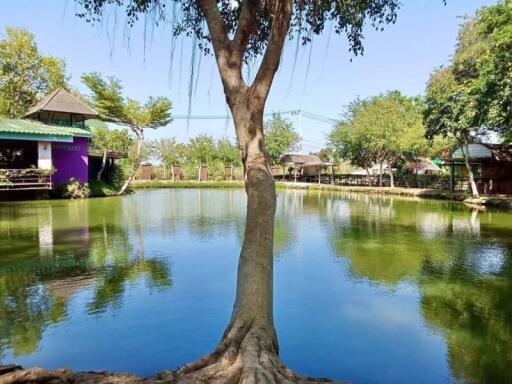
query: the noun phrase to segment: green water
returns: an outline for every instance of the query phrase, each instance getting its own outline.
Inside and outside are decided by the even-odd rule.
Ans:
[[[346,380],[356,383],[512,383],[512,213],[474,210],[461,204],[321,192],[279,191],[275,233],[275,321],[280,340],[281,357],[289,367],[303,374]],[[214,349],[228,321],[234,297],[237,259],[244,229],[245,196],[242,190],[158,190],[142,192],[127,197],[72,201],[0,203],[0,363],[19,363],[26,366],[67,367],[74,369],[128,371],[144,375],[185,364]]]

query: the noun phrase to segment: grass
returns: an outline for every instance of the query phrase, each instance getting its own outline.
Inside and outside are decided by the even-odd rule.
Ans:
[[[101,180],[101,181],[94,180],[89,182],[90,196],[91,197],[101,197],[116,196],[118,191],[118,188],[107,183]]]
[[[197,181],[183,181],[173,182],[169,180],[160,180],[142,181],[134,181],[131,186],[134,190],[139,189],[146,189],[169,188],[244,188],[244,181],[205,181],[201,182]]]

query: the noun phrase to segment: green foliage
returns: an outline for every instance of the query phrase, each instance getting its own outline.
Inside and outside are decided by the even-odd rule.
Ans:
[[[421,98],[411,98],[404,96],[399,91],[392,91],[385,94],[361,100],[356,100],[349,105],[341,121],[329,134],[329,140],[339,157],[350,161],[354,165],[366,168],[371,166],[374,161],[394,163],[399,159],[409,159],[428,154],[429,144],[425,138],[425,131],[422,121],[422,110],[423,106]]]
[[[222,138],[217,141],[216,146],[216,157],[218,161],[227,166],[227,165],[240,166],[241,164],[239,149],[236,145],[232,144],[230,138]]]
[[[186,145],[177,142],[176,138],[162,138],[162,139],[151,141],[147,146],[152,148],[153,157],[160,161],[162,163],[166,165],[169,169],[175,165],[181,165],[186,163],[187,155],[187,150]]]
[[[107,127],[96,127],[92,129],[93,138],[91,142],[92,146],[102,150],[110,150],[123,153],[127,153],[133,145],[133,141],[130,137],[127,129],[110,129]]]
[[[36,104],[39,99],[58,88],[68,88],[67,82],[68,78],[65,72],[65,63],[60,59],[50,56],[44,56],[39,52],[34,35],[23,29],[6,27],[4,40],[0,40],[0,114],[11,118],[22,117],[30,107]]]
[[[468,142],[475,136],[488,130],[498,131],[506,138],[510,139],[512,128],[512,70],[512,1],[504,0],[493,6],[481,8],[475,16],[467,19],[460,29],[457,48],[449,65],[434,72],[428,83],[425,116],[425,122],[430,137],[438,135],[455,137],[460,143]]]
[[[126,126],[135,131],[134,133],[138,135],[138,131],[145,128],[158,128],[169,124],[172,120],[170,111],[172,106],[171,102],[165,97],[150,97],[143,105],[138,101],[122,96],[122,85],[118,79],[111,77],[106,80],[102,78],[98,72],[82,75],[82,80],[91,92],[90,101],[94,108],[99,112],[101,117],[106,120],[115,123]]]
[[[332,24],[336,34],[346,34],[351,52],[358,54],[363,52],[363,31],[368,25],[378,30],[382,29],[384,25],[395,22],[400,3],[398,0],[369,0],[362,2],[358,0],[332,1],[293,1],[292,6],[292,19],[289,31],[290,36],[297,36],[301,43],[305,44],[311,41],[313,35],[320,35],[326,27]],[[99,22],[107,7],[113,5],[123,7],[127,17],[127,22],[130,26],[146,14],[152,14],[155,23],[173,18],[174,35],[185,34],[194,36],[199,42],[199,48],[209,54],[211,38],[205,20],[204,13],[201,9],[201,2],[193,2],[181,0],[172,1],[172,6],[159,0],[118,1],[106,0],[75,0],[80,6],[78,16],[90,22]],[[271,34],[275,11],[272,3],[258,1],[253,3],[256,7],[256,12],[252,20],[250,36],[247,36],[248,44],[244,49],[246,59],[262,54],[266,48]],[[222,27],[230,36],[235,34],[245,7],[239,6],[234,7],[230,1],[215,2],[224,23]],[[239,2],[243,5],[251,2]]]
[[[216,150],[215,142],[212,136],[205,134],[201,134],[196,137],[190,139],[188,145],[187,144],[188,161],[197,165],[207,165],[212,163],[216,158],[215,154]]]
[[[82,199],[87,198],[91,195],[89,187],[87,183],[82,184],[77,179],[71,178],[64,186],[63,197],[71,199]]]
[[[196,179],[198,174],[198,169],[199,165],[207,165],[209,174],[213,179],[222,180],[225,178],[225,167],[231,165],[238,168],[241,164],[238,147],[232,143],[229,138],[222,138],[216,141],[213,137],[206,134],[201,134],[194,138],[191,138],[187,144],[178,143],[175,138],[154,140],[147,143],[146,147],[151,149],[151,157],[161,163],[165,164],[166,168],[172,172],[171,168],[174,164],[182,166],[183,176],[188,179]]]
[[[289,120],[283,118],[276,113],[272,118],[265,123],[265,149],[272,164],[278,163],[280,158],[283,154],[297,150],[297,145],[300,143],[301,139],[299,135],[295,130],[292,124]]]
[[[123,168],[119,164],[115,163],[114,164],[110,166],[106,175],[106,182],[115,189],[119,190],[123,184],[126,178]]]

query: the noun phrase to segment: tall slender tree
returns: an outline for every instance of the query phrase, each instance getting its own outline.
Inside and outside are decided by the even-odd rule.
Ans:
[[[273,320],[273,240],[276,193],[269,161],[264,149],[264,128],[263,119],[265,104],[280,62],[286,36],[299,36],[303,43],[309,42],[314,34],[320,34],[325,27],[332,24],[336,33],[346,34],[353,54],[363,53],[363,32],[368,23],[379,30],[384,24],[395,22],[400,0],[353,0],[335,1],[313,0],[296,1],[288,0],[245,0],[236,2],[224,0],[173,1],[171,7],[161,0],[118,1],[104,0],[76,0],[82,9],[79,15],[89,21],[98,21],[108,6],[122,6],[127,15],[129,23],[133,24],[141,15],[150,13],[159,18],[174,17],[175,34],[184,33],[195,36],[200,42],[200,47],[207,53],[213,48],[227,103],[234,119],[235,129],[245,173],[247,200],[246,226],[238,268],[236,296],[231,320],[217,348],[210,354],[180,369],[177,374],[177,381],[185,383],[302,383],[314,381],[295,374],[285,367],[278,357],[279,348]],[[261,60],[253,82],[249,84],[242,76],[242,66],[247,60],[260,56]]]
[[[103,79],[99,73],[94,72],[82,76],[82,80],[91,91],[91,103],[103,119],[129,128],[136,138],[136,145],[134,157],[132,163],[132,170],[125,182],[117,194],[124,194],[126,190],[134,179],[137,172],[143,160],[144,139],[145,129],[150,128],[155,129],[169,124],[172,120],[170,111],[172,104],[166,97],[150,97],[143,106],[135,99],[125,98],[122,94],[122,87],[120,81],[114,78]]]

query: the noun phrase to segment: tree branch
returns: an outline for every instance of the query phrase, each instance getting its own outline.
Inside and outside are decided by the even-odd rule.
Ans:
[[[241,64],[233,60],[232,50],[232,46],[227,33],[226,25],[218,9],[216,0],[198,0],[199,6],[206,20],[212,43],[220,75],[226,92],[230,94],[233,89],[238,87],[242,83]]]
[[[257,14],[259,1],[255,0],[245,0],[243,4],[237,29],[233,40],[234,50],[237,60],[239,60],[241,65],[245,52],[246,47],[249,41],[250,37],[255,31],[257,23]]]
[[[268,44],[260,66],[254,82],[251,88],[255,95],[265,100],[268,95],[274,76],[279,66],[282,51],[284,46],[284,42],[288,32],[290,24],[292,11],[292,0],[276,0],[274,4],[273,21]]]

